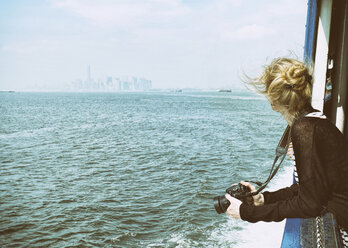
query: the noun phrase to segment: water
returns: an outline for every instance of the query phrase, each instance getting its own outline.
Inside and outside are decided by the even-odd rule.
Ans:
[[[61,247],[220,247],[261,247],[279,247],[282,231],[278,224],[270,223],[252,224],[215,214],[212,198],[217,195],[221,195],[228,186],[243,179],[265,179],[268,175],[276,144],[286,124],[278,114],[273,112],[263,98],[248,92],[229,93],[202,92],[194,93],[1,93],[0,99],[0,247],[29,247],[38,246]],[[271,187],[290,184],[289,166],[285,165]],[[272,238],[264,235],[265,228],[272,233]]]

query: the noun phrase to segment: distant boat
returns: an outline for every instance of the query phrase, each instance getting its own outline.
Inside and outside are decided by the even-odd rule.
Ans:
[[[233,92],[229,89],[220,89],[219,92]]]
[[[15,93],[15,91],[0,91],[0,93]]]

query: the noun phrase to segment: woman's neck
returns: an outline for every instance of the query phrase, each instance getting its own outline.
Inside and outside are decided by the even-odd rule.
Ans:
[[[302,118],[304,116],[309,113],[313,112],[314,110],[312,106],[310,105],[303,107],[301,110],[296,113],[291,113],[287,111],[285,111],[281,113],[283,117],[290,126],[292,126],[296,119]]]
[[[288,124],[288,125],[292,126],[292,125],[295,120],[296,114],[292,114],[288,112],[283,112],[285,113],[281,113],[283,117]]]

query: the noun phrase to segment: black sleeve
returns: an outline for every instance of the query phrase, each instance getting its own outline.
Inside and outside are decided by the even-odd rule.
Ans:
[[[290,198],[278,201],[261,206],[254,206],[243,204],[240,207],[240,214],[242,219],[250,222],[265,221],[280,221],[286,218],[305,218],[318,216],[322,210],[324,205],[328,198],[328,189],[324,166],[320,157],[320,144],[317,144],[319,139],[316,133],[316,124],[324,120],[316,118],[303,118],[295,123],[292,128],[292,140],[295,154],[297,171],[299,176],[299,184],[297,194]]]
[[[273,203],[278,201],[283,200],[289,199],[297,195],[298,191],[298,184],[296,183],[288,187],[272,192],[267,191],[263,192],[264,198],[264,204],[268,204]]]

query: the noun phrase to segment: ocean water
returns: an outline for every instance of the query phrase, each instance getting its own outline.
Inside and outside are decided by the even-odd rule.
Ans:
[[[286,125],[279,114],[272,111],[266,99],[249,92],[222,93],[216,92],[153,93],[0,93],[0,247],[279,247],[282,234],[282,223],[261,223],[253,224],[216,214],[212,198],[223,193],[230,184],[249,179],[266,180],[273,159],[275,147]],[[271,188],[289,185],[291,181],[291,165],[287,161],[271,184]]]

